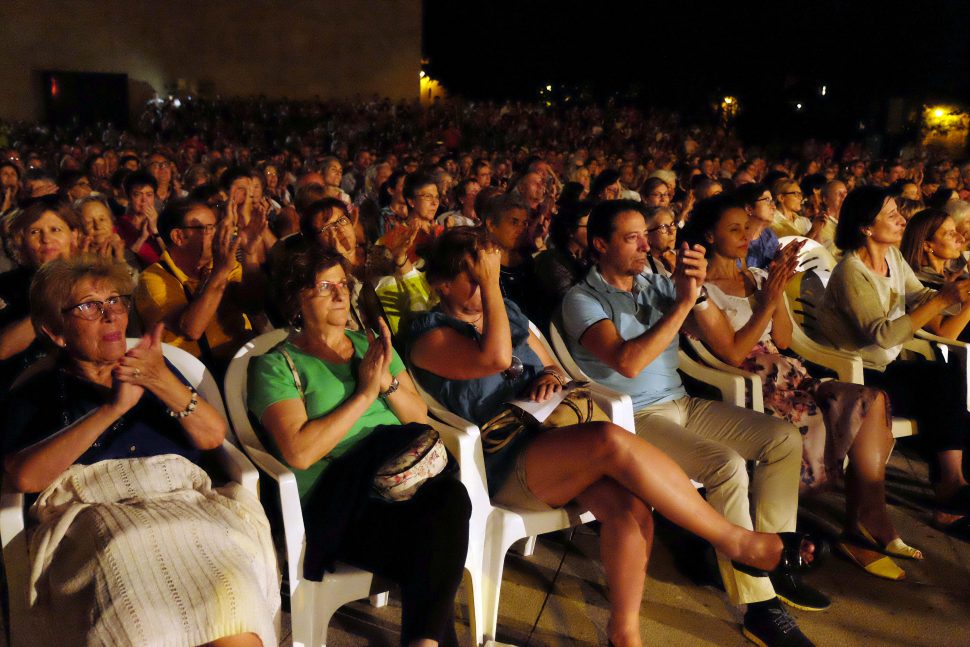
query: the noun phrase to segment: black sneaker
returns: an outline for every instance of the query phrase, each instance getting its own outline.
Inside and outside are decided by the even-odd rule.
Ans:
[[[821,611],[826,609],[832,604],[828,596],[806,584],[790,570],[780,572],[772,573],[769,577],[778,598],[787,605],[803,611]]]
[[[806,637],[798,627],[796,622],[780,604],[773,606],[767,606],[750,607],[744,617],[742,632],[745,638],[761,647],[814,647],[813,643]]]

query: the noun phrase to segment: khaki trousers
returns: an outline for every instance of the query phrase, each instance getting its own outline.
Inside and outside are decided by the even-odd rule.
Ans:
[[[708,503],[729,521],[750,530],[765,532],[794,531],[796,524],[802,449],[800,433],[792,425],[767,415],[719,402],[691,397],[645,407],[635,412],[635,425],[637,434],[669,455],[692,479],[706,486]],[[718,554],[718,562],[725,589],[734,605],[763,601],[776,597],[768,577],[753,577],[737,572],[723,555]],[[749,484],[747,461],[759,461]]]

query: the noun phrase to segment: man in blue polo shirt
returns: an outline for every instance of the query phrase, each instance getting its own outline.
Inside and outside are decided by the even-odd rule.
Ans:
[[[587,276],[568,292],[562,306],[563,327],[569,348],[580,367],[594,380],[632,396],[637,434],[669,454],[691,478],[706,485],[709,503],[733,523],[768,533],[795,530],[801,457],[801,437],[792,425],[769,416],[719,402],[688,397],[678,373],[679,330],[686,324],[706,331],[731,330],[723,313],[705,299],[702,289],[707,267],[702,247],[680,249],[676,269],[671,277],[644,273],[649,247],[642,204],[633,201],[604,201],[593,209],[586,228],[596,263]],[[760,645],[812,645],[779,603],[779,599],[799,609],[818,610],[828,607],[828,598],[787,574],[769,577],[752,577],[735,571],[728,560],[718,556],[724,586],[733,603],[749,605],[744,620],[743,635]],[[759,461],[750,483],[745,466],[749,460]]]

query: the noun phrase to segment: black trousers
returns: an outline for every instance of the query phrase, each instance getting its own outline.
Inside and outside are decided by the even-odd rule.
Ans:
[[[458,645],[454,624],[454,599],[463,574],[468,541],[468,522],[471,510],[471,504],[464,486],[453,477],[440,477],[425,484],[412,499],[402,502],[391,502],[369,497],[360,520],[349,527],[340,551],[340,560],[373,572],[400,584],[402,598],[402,646],[415,639],[433,639],[446,646]]]
[[[887,366],[885,372],[865,369],[865,385],[882,388],[889,396],[893,415],[916,419],[918,426],[918,431],[922,446],[927,452],[934,453],[950,450],[961,450],[965,448],[970,430],[970,414],[967,410],[967,400],[963,385],[962,369],[956,361],[945,363],[920,360],[896,360]],[[935,457],[930,457],[931,479],[935,481],[937,472]]]

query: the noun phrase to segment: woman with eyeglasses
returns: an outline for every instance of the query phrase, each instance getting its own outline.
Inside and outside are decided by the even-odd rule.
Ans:
[[[647,270],[651,273],[663,275],[669,277],[676,268],[676,243],[678,231],[674,213],[669,207],[662,206],[660,207],[651,207],[646,210],[645,220],[647,225],[648,240],[650,248],[647,259]]]
[[[506,436],[493,423],[505,416],[506,403],[515,397],[544,402],[568,382],[537,337],[529,329],[528,321],[513,301],[503,299],[499,283],[501,256],[498,249],[485,247],[477,231],[455,227],[437,238],[427,259],[426,273],[441,302],[434,310],[418,315],[412,323],[408,353],[414,375],[428,392],[449,409],[482,428],[486,484],[493,503],[543,512],[575,501],[592,512],[601,523],[601,554],[609,590],[611,616],[607,628],[608,639],[618,647],[641,646],[639,619],[647,563],[653,536],[652,507],[678,525],[710,541],[731,559],[770,570],[778,565],[781,552],[798,563],[813,551],[797,534],[780,539],[777,535],[753,532],[731,524],[702,499],[685,474],[670,458],[638,436],[605,421],[548,429],[528,424],[519,434]]]
[[[282,253],[274,275],[282,312],[294,326],[287,341],[252,361],[248,375],[248,406],[272,440],[271,449],[294,470],[308,529],[308,551],[321,548],[316,541],[322,510],[332,497],[347,497],[361,506],[348,511],[349,518],[336,540],[336,558],[387,577],[401,584],[403,614],[401,644],[406,646],[457,645],[453,613],[455,594],[461,581],[467,546],[470,503],[463,485],[452,477],[437,478],[423,485],[411,500],[392,503],[368,494],[370,482],[356,483],[367,490],[362,493],[348,485],[339,491],[315,487],[338,462],[380,426],[427,422],[427,409],[392,345],[388,328],[380,319],[372,330],[349,331],[351,279],[344,270],[341,257],[305,239],[291,244]]]
[[[824,223],[824,219],[814,222],[801,214],[803,206],[803,193],[799,185],[795,180],[786,177],[778,180],[771,186],[771,191],[774,198],[776,207],[771,227],[779,238],[787,236],[800,236],[812,238],[818,235]]]
[[[202,466],[212,463],[208,451],[222,446],[228,424],[163,357],[160,324],[128,351],[126,334],[133,282],[128,266],[92,256],[51,260],[38,270],[30,287],[30,314],[38,335],[54,349],[53,365],[33,373],[14,389],[3,408],[5,485],[32,496],[30,527],[31,591],[37,598],[28,611],[35,645],[213,644],[238,647],[278,644],[272,619],[280,604],[277,568],[268,521],[257,499],[235,483],[216,488]]]
[[[543,303],[533,311],[547,316],[535,322],[544,330],[547,328],[549,319],[561,303],[565,293],[583,277],[589,268],[589,260],[587,254],[586,226],[593,203],[588,200],[562,203],[551,224],[550,235],[551,246],[535,258],[535,277],[539,285],[536,295]]]

